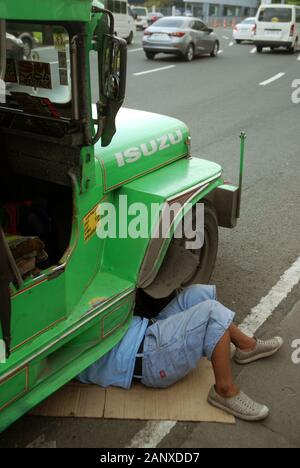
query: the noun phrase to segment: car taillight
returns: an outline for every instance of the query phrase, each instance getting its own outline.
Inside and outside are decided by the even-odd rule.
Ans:
[[[168,34],[170,35],[168,36],[175,37],[180,37],[178,38],[184,37],[185,33],[186,32],[173,32]]]
[[[237,32],[238,30],[237,26],[236,25],[233,29],[235,29],[233,30]]]
[[[255,24],[252,28],[253,35],[254,34],[256,34],[257,30],[257,25]]]
[[[145,30],[144,32],[144,36],[145,34],[146,36],[151,35],[151,32],[147,30]]]
[[[295,25],[294,23],[291,27],[290,32],[290,37],[294,37],[293,36],[295,32]]]

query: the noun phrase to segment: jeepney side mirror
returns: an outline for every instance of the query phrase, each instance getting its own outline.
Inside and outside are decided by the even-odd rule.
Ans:
[[[125,40],[116,36],[106,35],[105,34],[103,42],[103,50],[101,64],[101,72],[100,89],[101,95],[106,99],[116,102],[124,101],[126,88],[127,57],[127,44]]]
[[[99,73],[100,100],[97,104],[97,118],[98,130],[93,140],[94,145],[101,137],[101,145],[105,147],[109,145],[116,131],[115,121],[117,114],[123,103],[125,98],[127,66],[127,44],[125,40],[110,34],[104,34],[101,49],[98,51],[100,64]]]

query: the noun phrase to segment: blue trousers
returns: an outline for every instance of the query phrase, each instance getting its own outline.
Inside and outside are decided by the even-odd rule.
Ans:
[[[216,300],[216,286],[194,285],[187,288],[165,307],[157,317],[155,323],[147,329],[144,342],[142,383],[146,386],[164,388],[170,386],[188,374],[192,368],[196,368],[200,359],[205,356],[210,360],[216,346],[232,323],[235,314]]]

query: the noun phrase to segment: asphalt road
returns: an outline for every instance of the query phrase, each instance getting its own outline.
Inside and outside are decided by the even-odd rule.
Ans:
[[[233,231],[221,230],[219,255],[212,282],[218,285],[219,299],[237,312],[237,319],[240,323],[271,289],[298,258],[300,254],[299,238],[300,216],[299,112],[300,105],[293,104],[291,98],[293,81],[300,78],[300,54],[290,55],[284,51],[256,54],[251,44],[236,45],[232,43],[229,30],[219,30],[221,52],[217,58],[201,57],[190,63],[168,56],[159,56],[153,61],[147,60],[141,48],[141,32],[137,36],[135,42],[129,49],[128,77],[126,106],[173,116],[182,120],[190,126],[192,137],[192,152],[194,156],[219,162],[224,168],[226,180],[237,182],[239,162],[239,135],[242,129],[247,133],[245,177],[241,219],[237,228]],[[130,445],[133,437],[145,427],[145,422],[127,421],[56,419],[24,417],[1,435],[0,447],[9,446],[25,446],[42,436],[42,445],[55,441],[58,447],[126,447]],[[247,425],[239,423],[230,430],[230,440],[224,436],[225,429],[215,425],[178,423],[159,443],[159,447],[195,447],[239,444],[239,434],[243,433],[243,441],[240,445],[254,445],[256,439]],[[289,313],[300,298],[300,288],[297,284],[278,307],[275,303],[273,316],[258,333],[272,334],[273,328],[280,327],[281,320]],[[288,431],[277,440],[279,445],[295,446],[295,438],[289,437]],[[265,446],[271,446],[275,439],[269,439],[270,432],[266,430],[268,435],[260,435],[260,441],[265,440]],[[295,401],[295,411],[299,408],[300,400],[299,396]],[[145,75],[140,73],[161,68],[165,68]],[[300,427],[298,437],[300,446]]]

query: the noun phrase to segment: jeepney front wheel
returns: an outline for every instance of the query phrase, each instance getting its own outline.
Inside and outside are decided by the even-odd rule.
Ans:
[[[207,202],[206,201],[204,209],[204,243],[202,248],[197,250],[189,250],[193,255],[197,257],[197,266],[194,272],[188,276],[181,286],[185,287],[192,284],[205,284],[209,282],[211,278],[215,266],[218,250],[219,238],[218,223],[216,211],[214,207],[211,203]],[[185,238],[183,242],[187,242]]]
[[[144,292],[153,298],[160,299],[168,297],[175,292],[179,292],[184,288],[193,284],[204,284],[208,283],[213,272],[217,256],[219,239],[217,215],[214,207],[209,201],[205,201],[204,208],[204,219],[203,246],[197,250],[193,249],[187,249],[186,242],[191,240],[184,237],[180,239],[173,238],[164,259],[159,272],[154,280],[148,287],[144,288]],[[191,219],[193,231],[196,231],[196,211],[194,207]]]

